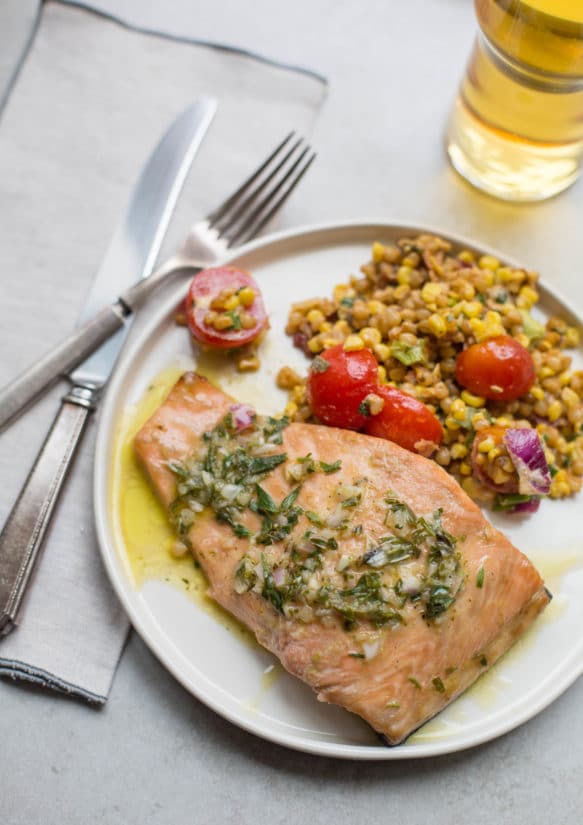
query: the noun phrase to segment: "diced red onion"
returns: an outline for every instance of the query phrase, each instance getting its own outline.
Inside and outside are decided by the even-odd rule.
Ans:
[[[286,577],[286,573],[285,568],[281,567],[276,567],[273,572],[273,580],[276,586],[281,586],[285,583]]]
[[[536,430],[529,428],[520,429],[516,428],[507,428],[504,434],[503,440],[519,478],[519,485],[518,492],[522,495],[547,495],[550,490],[551,477],[542,442],[539,434]]]
[[[253,424],[253,420],[255,413],[251,407],[243,404],[234,404],[229,408],[234,424],[239,431],[249,428]]]
[[[536,512],[539,508],[541,499],[534,497],[528,501],[522,502],[516,505],[515,506],[512,511],[513,513],[522,512],[530,512],[528,513]]]

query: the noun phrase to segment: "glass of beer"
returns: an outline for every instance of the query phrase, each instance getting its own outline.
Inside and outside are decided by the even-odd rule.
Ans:
[[[560,192],[574,182],[580,172],[583,155],[583,0],[475,0],[475,9],[480,28],[448,126],[446,144],[448,155],[455,169],[476,187],[506,200],[519,201],[541,200]]]

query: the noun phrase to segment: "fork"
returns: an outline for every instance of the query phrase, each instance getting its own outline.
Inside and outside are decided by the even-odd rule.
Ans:
[[[114,303],[103,308],[91,321],[78,327],[64,342],[57,346],[24,373],[0,391],[0,432],[22,412],[41,392],[84,360],[126,323],[127,318],[140,308],[154,291],[172,277],[185,272],[195,273],[211,263],[216,263],[231,249],[256,237],[285,203],[317,156],[304,139],[291,132],[271,153],[263,163],[229,196],[203,219],[192,226],[178,252],[148,277],[139,281],[120,295]]]

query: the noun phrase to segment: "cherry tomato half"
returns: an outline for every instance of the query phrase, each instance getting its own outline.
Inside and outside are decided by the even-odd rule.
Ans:
[[[213,348],[226,349],[241,347],[253,341],[268,325],[266,313],[260,290],[251,275],[245,271],[230,267],[219,267],[203,270],[193,278],[186,298],[185,307],[188,326],[192,336],[202,343]]]
[[[461,353],[457,358],[455,377],[457,382],[475,394],[484,398],[509,401],[514,400],[526,394],[535,381],[535,369],[532,357],[526,348],[510,336],[501,335],[473,345]]]
[[[378,378],[377,362],[370,350],[345,351],[341,343],[324,351],[313,360],[308,376],[307,385],[308,400],[313,411],[318,418],[327,425],[350,429],[361,429],[367,421],[366,412],[358,409],[367,395],[375,390]]]
[[[384,400],[384,405],[380,412],[367,418],[364,430],[367,434],[392,441],[408,450],[429,456],[441,442],[443,437],[443,429],[439,420],[423,402],[396,388],[380,385],[373,391]]]

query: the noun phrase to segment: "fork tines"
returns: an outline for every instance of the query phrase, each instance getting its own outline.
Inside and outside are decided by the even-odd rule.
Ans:
[[[301,137],[297,138],[292,131],[277,147],[267,159],[217,210],[208,216],[208,222],[227,242],[229,246],[240,244],[256,236],[282,206],[316,157],[310,146]]]

